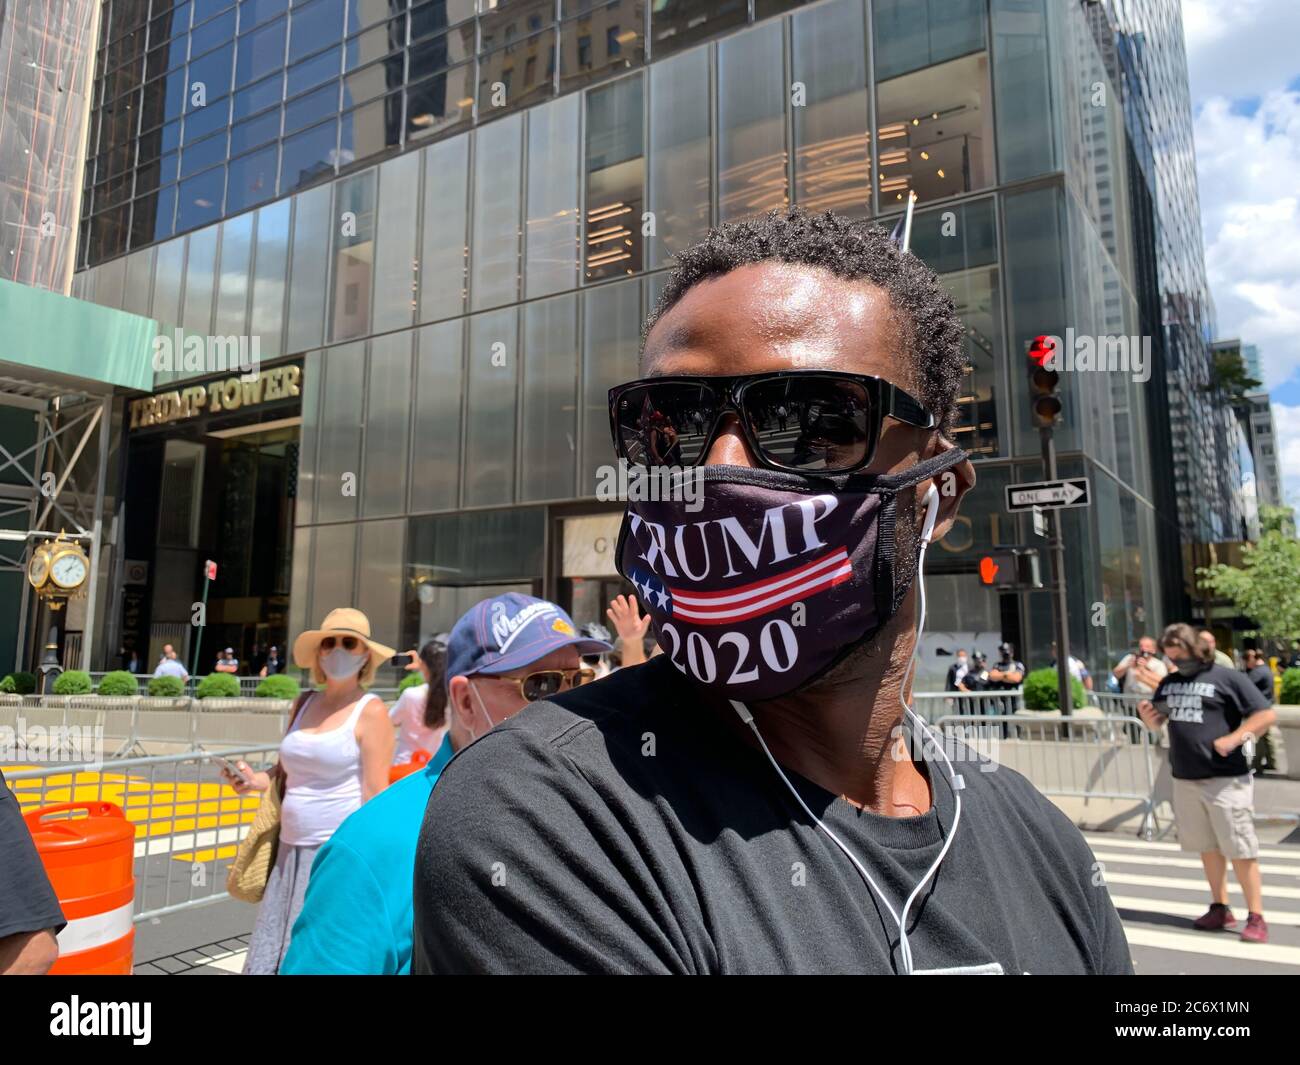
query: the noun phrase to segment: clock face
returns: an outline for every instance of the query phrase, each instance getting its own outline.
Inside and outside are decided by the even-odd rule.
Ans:
[[[44,584],[48,577],[49,569],[49,560],[44,551],[37,551],[30,560],[27,573],[30,584],[34,587],[39,587]]]
[[[69,589],[76,588],[86,579],[87,573],[86,559],[80,555],[69,553],[57,557],[50,566],[50,575],[54,583],[62,588]]]

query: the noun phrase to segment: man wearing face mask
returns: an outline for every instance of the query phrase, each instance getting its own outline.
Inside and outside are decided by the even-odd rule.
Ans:
[[[1227,863],[1230,859],[1249,912],[1240,936],[1246,942],[1267,943],[1268,930],[1262,914],[1262,885],[1258,859],[1259,845],[1253,822],[1253,780],[1242,747],[1248,736],[1262,737],[1277,718],[1268,701],[1243,674],[1216,662],[1214,645],[1184,623],[1166,627],[1160,645],[1176,670],[1163,678],[1150,699],[1139,702],[1138,711],[1146,726],[1156,733],[1168,721],[1174,810],[1180,846],[1185,851],[1199,853],[1212,895],[1211,908],[1192,923],[1197,930],[1219,931],[1233,928],[1238,923],[1228,906]]]
[[[411,971],[412,884],[417,836],[431,790],[455,754],[532,702],[589,681],[595,675],[578,656],[608,654],[609,643],[577,634],[569,616],[554,603],[512,593],[482,601],[460,618],[448,638],[445,676],[448,728],[442,744],[423,770],[397,781],[347,819],[315,858],[301,913],[294,925],[290,947],[280,970],[282,974],[348,974],[393,975]]]
[[[685,497],[629,503],[615,555],[620,573],[636,586],[664,653],[647,664],[526,709],[451,762],[430,799],[417,852],[414,972],[1130,972],[1126,942],[1105,888],[1092,885],[1093,855],[1070,821],[1016,773],[942,751],[904,707],[924,604],[917,575],[927,543],[950,529],[974,470],[949,436],[966,367],[962,326],[934,273],[865,223],[793,209],[723,226],[680,255],[645,332],[639,380],[610,390],[611,419],[617,453],[631,463],[656,464],[668,433],[681,463],[703,466],[702,509],[689,509]]]
[[[948,671],[945,684],[945,691],[959,691],[961,682],[969,668],[968,656],[965,649],[959,649],[956,654],[954,662]]]

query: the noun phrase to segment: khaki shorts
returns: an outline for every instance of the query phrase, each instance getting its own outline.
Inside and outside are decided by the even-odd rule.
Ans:
[[[1217,851],[1230,859],[1248,859],[1258,857],[1259,845],[1253,822],[1253,777],[1249,774],[1232,777],[1218,777],[1195,780],[1173,779],[1173,804],[1181,850],[1199,853]]]

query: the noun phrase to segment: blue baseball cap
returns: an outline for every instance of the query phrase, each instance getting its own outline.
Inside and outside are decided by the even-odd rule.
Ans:
[[[449,636],[447,647],[446,682],[455,676],[503,674],[533,663],[562,648],[572,647],[581,655],[608,653],[612,648],[608,642],[580,635],[568,614],[554,603],[518,593],[508,593],[479,602],[457,621]]]

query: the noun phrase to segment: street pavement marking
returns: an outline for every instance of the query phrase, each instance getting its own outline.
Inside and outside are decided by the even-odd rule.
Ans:
[[[1119,848],[1164,851],[1188,854],[1193,853],[1184,851],[1178,843],[1158,841],[1147,842],[1136,838],[1085,833],[1085,838],[1091,847]],[[1261,847],[1259,852],[1260,858],[1275,858],[1300,862],[1300,847]]]
[[[178,834],[137,841],[134,846],[134,857],[168,855],[174,859],[188,862],[199,861],[211,861],[215,857],[222,858],[233,857],[237,850],[237,845],[247,833],[249,825],[239,825],[221,829]]]
[[[224,783],[156,781],[113,771],[106,766],[104,772],[84,771],[52,774],[45,779],[46,786],[42,795],[40,779],[12,781],[12,789],[26,813],[37,806],[76,801],[107,801],[121,806],[127,819],[135,824],[136,856],[164,854],[177,861],[191,862],[233,857],[239,840],[253,820],[260,800],[257,796],[236,796]],[[199,830],[216,829],[220,835]],[[144,840],[148,840],[148,850],[141,848]]]
[[[1161,914],[1194,918],[1201,916],[1208,908],[1208,902],[1190,902],[1157,898],[1148,896],[1120,895],[1111,894],[1111,901],[1117,910],[1138,911],[1142,913]],[[1265,900],[1265,918],[1269,925],[1300,927],[1300,912],[1277,910],[1268,905],[1267,894]],[[1237,912],[1238,924],[1236,928],[1237,933],[1244,926],[1244,918]],[[1143,920],[1140,915],[1125,920]]]
[[[233,973],[242,973],[245,963],[248,951],[243,950],[215,960],[206,964],[214,968]]]
[[[1203,874],[1203,866],[1199,856],[1190,854],[1185,857],[1177,857],[1161,855],[1132,856],[1126,854],[1094,850],[1094,857],[1103,863],[1110,862],[1125,864],[1191,869]],[[1290,866],[1268,862],[1261,862],[1260,868],[1262,875],[1296,879],[1300,883],[1300,865]]]
[[[1219,934],[1192,932],[1168,932],[1126,925],[1124,930],[1129,945],[1223,957],[1248,961],[1281,964],[1300,967],[1300,947],[1271,944],[1255,944],[1241,941],[1235,933]]]
[[[1196,891],[1208,896],[1209,889],[1203,878],[1181,878],[1114,872],[1109,870],[1104,872],[1104,880],[1107,885],[1117,884],[1185,891]],[[1266,906],[1270,899],[1300,899],[1300,887],[1289,887],[1278,885],[1266,880],[1263,886],[1263,893]],[[1236,896],[1240,896],[1240,888],[1230,876],[1229,891]]]

